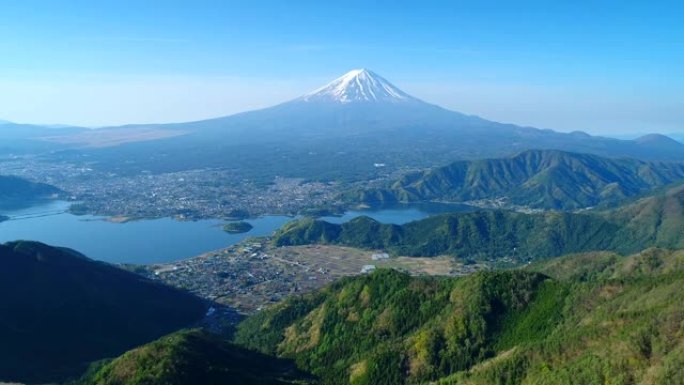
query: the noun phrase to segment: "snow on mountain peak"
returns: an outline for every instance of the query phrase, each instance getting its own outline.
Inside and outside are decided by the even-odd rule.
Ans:
[[[416,99],[405,93],[380,76],[369,70],[365,69],[357,69],[351,71],[320,88],[310,93],[303,96],[300,100],[307,101],[322,101],[342,103],[367,102],[400,103],[399,102],[415,101]]]

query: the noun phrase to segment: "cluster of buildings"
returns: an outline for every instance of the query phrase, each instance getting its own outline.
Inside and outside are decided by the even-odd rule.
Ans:
[[[168,264],[143,266],[148,277],[160,280],[168,284],[188,290],[204,298],[234,307],[243,313],[249,313],[260,309],[266,305],[277,302],[287,295],[314,290],[332,280],[324,269],[313,269],[300,261],[290,260],[271,254],[272,248],[264,241],[250,241],[219,250],[207,253],[197,257]]]
[[[245,179],[235,172],[227,169],[202,169],[155,174],[145,172],[133,175],[120,175],[96,170],[88,166],[87,161],[81,164],[48,162],[28,157],[0,161],[0,175],[15,175],[56,186],[66,193],[62,198],[79,203],[74,205],[75,212],[106,216],[141,218],[174,217],[178,219],[193,219],[223,218],[235,211],[246,212],[253,216],[268,214],[278,214],[293,215],[306,208],[326,205],[333,201],[340,189],[334,183],[309,182],[294,178],[275,178],[270,185],[264,186]]]

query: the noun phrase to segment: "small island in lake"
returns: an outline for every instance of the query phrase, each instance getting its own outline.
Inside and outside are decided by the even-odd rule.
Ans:
[[[253,227],[252,225],[248,223],[243,221],[238,221],[240,222],[233,222],[223,225],[222,229],[226,232],[234,234],[243,233],[250,231]]]
[[[10,217],[2,215],[0,215],[0,222],[6,221],[10,219]]]

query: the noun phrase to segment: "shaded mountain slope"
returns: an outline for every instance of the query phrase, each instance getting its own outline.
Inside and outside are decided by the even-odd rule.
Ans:
[[[0,381],[45,382],[58,380],[80,373],[90,361],[120,354],[126,350],[188,325],[202,318],[206,309],[205,302],[188,293],[142,278],[137,275],[103,263],[93,261],[69,249],[57,248],[34,242],[10,242],[0,246],[0,369]]]
[[[60,193],[59,189],[53,186],[46,184],[32,182],[22,178],[14,176],[0,176],[0,209],[4,209],[20,207],[48,198],[54,194]]]

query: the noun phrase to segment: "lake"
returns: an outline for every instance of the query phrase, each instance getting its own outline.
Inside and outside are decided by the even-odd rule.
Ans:
[[[25,209],[0,212],[12,219],[0,223],[0,242],[19,240],[34,240],[57,246],[70,247],[92,258],[113,263],[128,263],[145,264],[169,262],[194,256],[210,251],[226,247],[239,242],[248,237],[269,235],[293,218],[285,216],[264,216],[254,219],[247,220],[253,227],[249,232],[238,234],[228,234],[220,228],[226,221],[219,220],[179,221],[167,218],[133,221],[122,223],[107,222],[104,217],[86,215],[78,216],[66,212],[70,203],[55,201]],[[415,205],[401,205],[365,210],[350,211],[339,217],[322,217],[327,221],[340,223],[362,215],[366,215],[384,223],[401,224],[439,213],[451,211],[467,211],[473,208],[461,205],[417,204]]]

